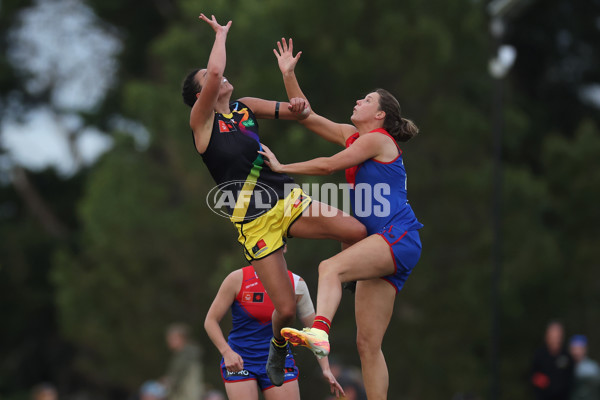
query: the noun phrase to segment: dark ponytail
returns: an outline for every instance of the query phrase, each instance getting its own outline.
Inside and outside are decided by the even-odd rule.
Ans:
[[[386,113],[383,125],[383,128],[398,142],[405,142],[409,140],[419,132],[418,128],[411,120],[401,117],[401,108],[399,102],[391,93],[384,89],[376,89],[375,92],[379,94],[380,98],[379,103],[379,108]]]
[[[182,95],[184,103],[191,107],[193,107],[197,99],[196,94],[200,92],[202,88],[197,82],[195,78],[197,73],[200,69],[194,69],[188,74],[184,80],[182,87]]]

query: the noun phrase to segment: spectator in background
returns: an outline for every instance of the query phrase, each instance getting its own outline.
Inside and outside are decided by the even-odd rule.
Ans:
[[[58,394],[56,388],[52,384],[48,383],[40,383],[33,388],[32,393],[32,400],[58,400]]]
[[[186,324],[176,323],[169,326],[166,333],[166,341],[173,354],[168,367],[167,374],[164,380],[167,390],[167,400],[196,400],[200,399],[204,390],[203,385],[203,374],[202,365],[200,361],[200,348],[191,342],[190,337],[190,329]]]
[[[574,363],[574,378],[573,389],[569,400],[600,400],[600,368],[598,363],[587,357],[587,338],[583,335],[575,335],[571,337],[569,344],[569,351]]]
[[[571,390],[573,378],[573,361],[564,346],[564,328],[561,322],[555,321],[551,321],[547,326],[545,334],[545,344],[537,350],[534,356],[531,378],[535,395],[537,400],[569,400],[569,395]]]
[[[162,400],[166,399],[166,389],[164,385],[159,382],[155,381],[147,381],[140,387],[140,400]]]

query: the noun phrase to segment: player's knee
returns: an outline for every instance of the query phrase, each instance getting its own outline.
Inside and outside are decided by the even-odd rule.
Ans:
[[[336,263],[332,261],[329,259],[325,260],[324,260],[320,263],[318,268],[319,276],[324,278],[325,277],[331,276],[333,274],[337,274],[336,269]]]
[[[294,319],[296,312],[296,304],[292,302],[292,303],[288,304],[286,303],[281,305],[277,308],[277,312],[280,318],[285,321],[292,320]]]
[[[367,232],[366,228],[361,222],[355,221],[347,231],[347,243],[353,244],[367,237]]]
[[[364,335],[359,332],[357,335],[356,343],[358,352],[361,357],[368,356],[372,355],[379,351],[381,347],[380,343],[373,340],[373,338],[369,335]]]

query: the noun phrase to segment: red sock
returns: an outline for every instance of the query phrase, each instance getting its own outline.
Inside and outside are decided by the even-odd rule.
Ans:
[[[316,316],[313,323],[312,328],[314,328],[322,330],[329,334],[330,329],[331,325],[331,321],[326,318],[322,316]]]

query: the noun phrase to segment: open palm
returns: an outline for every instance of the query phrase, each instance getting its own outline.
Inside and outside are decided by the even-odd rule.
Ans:
[[[279,67],[282,73],[283,74],[288,73],[293,71],[302,53],[301,51],[296,54],[296,56],[293,56],[293,41],[290,37],[289,41],[289,45],[283,37],[277,44],[278,49],[273,49],[274,54],[277,58]]]
[[[202,12],[198,18],[206,22],[212,27],[214,31],[218,33],[219,32],[228,33],[230,27],[233,21],[229,21],[226,25],[220,25],[217,21],[214,15],[212,15],[210,20],[208,17],[206,17]]]

